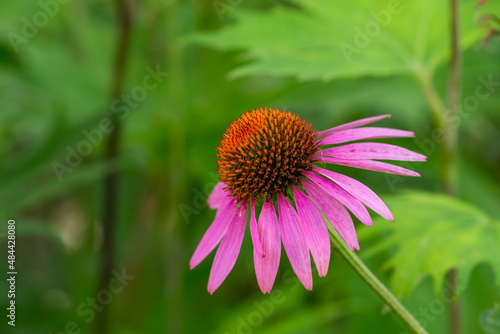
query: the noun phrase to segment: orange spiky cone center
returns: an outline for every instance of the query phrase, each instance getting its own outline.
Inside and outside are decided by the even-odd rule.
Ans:
[[[285,194],[288,188],[293,184],[298,184],[303,172],[312,169],[312,155],[319,149],[316,140],[316,133],[308,123],[291,113],[276,109],[269,109],[263,108],[244,113],[228,127],[217,149],[219,161],[217,161],[220,180],[227,185],[226,190],[231,190],[231,195],[239,200],[252,199],[258,200],[263,197],[268,201],[278,192]]]

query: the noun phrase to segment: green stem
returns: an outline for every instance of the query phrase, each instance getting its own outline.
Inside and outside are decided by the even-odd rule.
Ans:
[[[437,129],[443,129],[445,125],[445,114],[444,112],[446,108],[438,94],[436,90],[432,81],[432,76],[425,69],[415,74],[421,87],[430,109],[436,128]]]
[[[119,185],[119,178],[118,171],[112,171],[104,175],[103,184],[103,205],[104,209],[102,215],[103,237],[103,244],[100,256],[99,282],[98,291],[109,288],[108,287],[112,278],[112,269],[115,268],[115,228],[117,224],[117,220]],[[114,65],[111,89],[111,101],[118,100],[125,84],[125,72],[130,54],[130,47],[132,36],[132,17],[134,10],[132,1],[128,0],[115,0],[116,9],[118,20],[118,26],[117,45],[114,58]],[[105,156],[105,161],[115,161],[119,156],[119,152],[122,126],[121,122],[116,113],[111,113],[110,118],[113,125],[113,130],[110,134],[109,140],[106,147]],[[94,332],[101,334],[110,333],[109,322],[109,308],[105,307],[102,311],[97,313],[96,316]]]
[[[330,232],[331,240],[334,246],[339,253],[372,290],[388,305],[405,324],[410,330],[417,334],[427,334],[426,330],[419,323],[399,301],[378,279],[355,254],[355,253],[350,250],[337,232],[330,226],[328,226]]]
[[[440,152],[439,176],[442,188],[444,193],[454,197],[456,191],[456,154],[457,132],[453,124],[456,124],[456,102],[452,102],[452,107],[447,108],[438,94],[434,85],[430,74],[424,71],[417,74],[417,78],[429,106],[435,126],[435,133],[443,138],[437,142]]]
[[[457,196],[458,181],[457,163],[458,127],[453,124],[457,124],[458,112],[457,107],[460,101],[460,97],[462,88],[461,65],[462,56],[459,41],[459,7],[458,0],[449,0],[450,16],[450,66],[447,97],[447,106],[445,106],[436,90],[432,81],[432,75],[423,68],[417,68],[415,73],[429,105],[430,109],[435,125],[435,132],[444,134],[444,140],[439,141],[440,151],[440,158],[439,171],[443,192],[449,196],[453,197]],[[449,334],[461,334],[460,313],[460,304],[457,298],[449,307]],[[458,273],[456,268],[452,268],[447,275],[452,295],[456,296],[457,277]]]
[[[457,106],[460,101],[461,90],[462,86],[461,69],[461,51],[459,43],[459,16],[458,12],[459,8],[458,0],[450,0],[450,29],[451,53],[447,100],[448,108],[448,116],[454,124],[457,118]],[[443,169],[445,170],[444,187],[444,192],[450,196],[457,196],[457,191],[456,158],[457,154],[458,134],[457,128],[450,126],[448,121],[445,125],[446,142],[445,145],[446,160]],[[460,304],[457,299],[450,305],[449,312],[449,334],[461,334],[460,308]],[[448,274],[451,292],[455,295],[457,284],[457,268],[453,268]]]

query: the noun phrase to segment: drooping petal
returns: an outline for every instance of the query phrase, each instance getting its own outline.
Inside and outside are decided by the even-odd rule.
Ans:
[[[207,230],[202,238],[189,262],[190,268],[192,269],[200,263],[218,244],[226,232],[230,223],[232,222],[237,210],[237,200],[227,197],[222,200],[222,206],[218,209],[217,214],[214,220]]]
[[[260,257],[260,258],[264,256],[263,251],[261,240],[259,236],[257,222],[255,215],[255,201],[251,200],[251,211],[250,226],[250,230],[252,242],[254,247],[254,251],[256,254],[256,256]]]
[[[352,219],[344,206],[320,187],[310,181],[302,180],[302,185],[312,199],[325,215],[335,229],[353,252],[355,249],[359,250],[359,244],[358,240]]]
[[[228,196],[229,192],[227,192],[223,190],[226,186],[227,185],[219,181],[210,194],[207,200],[208,205],[210,209],[215,209],[219,208],[223,199]]]
[[[222,283],[228,275],[234,266],[240,250],[244,234],[247,215],[247,203],[243,202],[238,207],[233,221],[230,224],[224,237],[217,250],[210,273],[208,285],[208,291],[212,294]]]
[[[420,174],[411,170],[398,166],[383,162],[371,160],[357,160],[341,159],[329,157],[321,157],[320,161],[334,164],[352,167],[362,169],[375,171],[392,174],[408,176],[416,177],[420,177]]]
[[[367,210],[363,204],[353,196],[341,187],[332,181],[323,177],[321,177],[316,174],[309,172],[305,172],[304,175],[345,206],[363,223],[368,226],[372,226],[373,224],[372,220]]]
[[[363,159],[361,160],[370,159],[392,160],[409,161],[426,161],[426,157],[423,155],[403,148],[395,145],[379,143],[357,143],[329,148],[316,152],[314,157],[319,156],[328,156],[343,159]]]
[[[307,244],[317,268],[319,276],[322,277],[326,276],[330,260],[330,255],[331,251],[329,235],[324,219],[321,213],[314,203],[301,191],[297,187],[293,187],[295,201],[298,213]]]
[[[394,221],[393,215],[388,208],[380,198],[369,188],[362,183],[356,180],[341,174],[320,168],[314,166],[313,171],[325,176],[330,179],[336,183],[360,201],[380,215],[387,220]]]
[[[369,139],[391,138],[410,137],[414,137],[414,133],[410,131],[399,130],[395,129],[374,127],[366,127],[362,128],[349,129],[337,132],[336,132],[324,138],[321,143],[323,145],[337,144],[351,141]]]
[[[278,201],[279,223],[282,241],[291,265],[299,280],[307,290],[312,290],[312,275],[309,252],[299,218],[294,208],[281,193],[278,193]]]
[[[278,219],[273,205],[272,201],[264,202],[258,223],[259,231],[258,230],[263,249],[263,257],[258,255],[254,249],[254,261],[257,280],[260,288],[263,293],[270,293],[272,288],[278,271],[281,252],[281,243]]]
[[[319,138],[328,136],[329,135],[335,132],[348,129],[356,128],[365,125],[373,123],[385,118],[389,118],[391,116],[387,114],[388,115],[384,115],[366,118],[351,122],[343,124],[339,126],[326,130],[319,132],[318,135]]]

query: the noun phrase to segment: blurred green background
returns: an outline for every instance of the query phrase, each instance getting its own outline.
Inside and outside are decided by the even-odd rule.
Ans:
[[[396,178],[373,172],[334,167],[366,184],[386,200],[397,221],[393,224],[380,220],[369,229],[356,222],[361,246],[360,256],[431,334],[448,332],[449,287],[444,275],[451,268],[458,267],[462,333],[500,333],[500,76],[498,18],[500,7],[496,0],[479,7],[476,1],[459,1],[463,83],[458,121],[457,200],[440,194],[440,140],[436,135],[430,95],[446,102],[449,55],[449,3],[434,1],[264,1],[244,0],[123,2],[130,12],[128,47],[117,52],[124,29],[120,24],[120,2],[43,0],[3,1],[0,7],[0,241],[1,257],[0,306],[7,315],[7,219],[16,219],[16,327],[9,326],[4,314],[0,329],[2,333],[360,333],[406,333],[405,327],[335,252],[327,276],[321,279],[314,273],[314,289],[309,293],[298,283],[284,255],[272,295],[262,295],[256,282],[248,230],[238,261],[223,285],[211,296],[206,290],[213,254],[192,271],[187,262],[215,214],[205,204],[206,196],[217,181],[215,149],[228,124],[246,110],[267,106],[293,111],[321,130],[363,117],[391,114],[391,118],[375,125],[415,131],[416,138],[389,141],[429,156],[426,163],[400,165],[421,172],[422,179]],[[118,175],[115,218],[112,225],[113,275],[129,275],[102,292],[99,285],[104,241],[103,214],[111,208],[105,190],[105,176]],[[117,156],[108,154],[110,118],[121,124]]]

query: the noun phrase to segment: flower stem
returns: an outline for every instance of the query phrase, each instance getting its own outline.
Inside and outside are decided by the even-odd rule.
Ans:
[[[461,52],[459,42],[459,27],[458,0],[450,0],[450,29],[451,53],[447,100],[449,117],[454,124],[458,117],[457,108],[460,101],[461,88],[462,84],[461,75]],[[457,196],[456,158],[457,154],[458,134],[457,128],[454,128],[449,122],[444,124],[446,139],[444,150],[445,156],[443,170],[444,168],[444,192],[450,196]],[[449,334],[460,334],[461,330],[460,317],[460,304],[457,299],[450,305],[449,312]],[[452,294],[456,295],[457,277],[457,268],[452,268],[448,274]]]
[[[112,270],[115,266],[115,230],[118,208],[119,178],[118,171],[112,171],[104,175],[103,182],[103,191],[104,195],[103,202],[102,222],[103,230],[103,245],[100,254],[99,283],[97,291],[101,291],[108,288],[112,277]],[[132,35],[132,25],[133,3],[129,0],[116,0],[115,3],[118,21],[118,25],[117,46],[115,51],[111,89],[111,97],[110,101],[114,101],[119,98],[125,83],[125,72],[130,53],[129,52]],[[106,161],[115,161],[119,156],[119,151],[122,125],[116,113],[112,113],[110,116],[113,128],[106,146],[105,157]],[[102,311],[97,313],[96,316],[94,332],[101,334],[110,333],[108,308],[104,308]]]
[[[405,324],[410,330],[417,334],[427,334],[426,330],[419,323],[399,301],[378,279],[361,260],[355,253],[350,251],[350,250],[337,232],[333,228],[330,224],[327,224],[330,234],[330,238],[334,246],[338,252],[364,281],[396,314]]]

